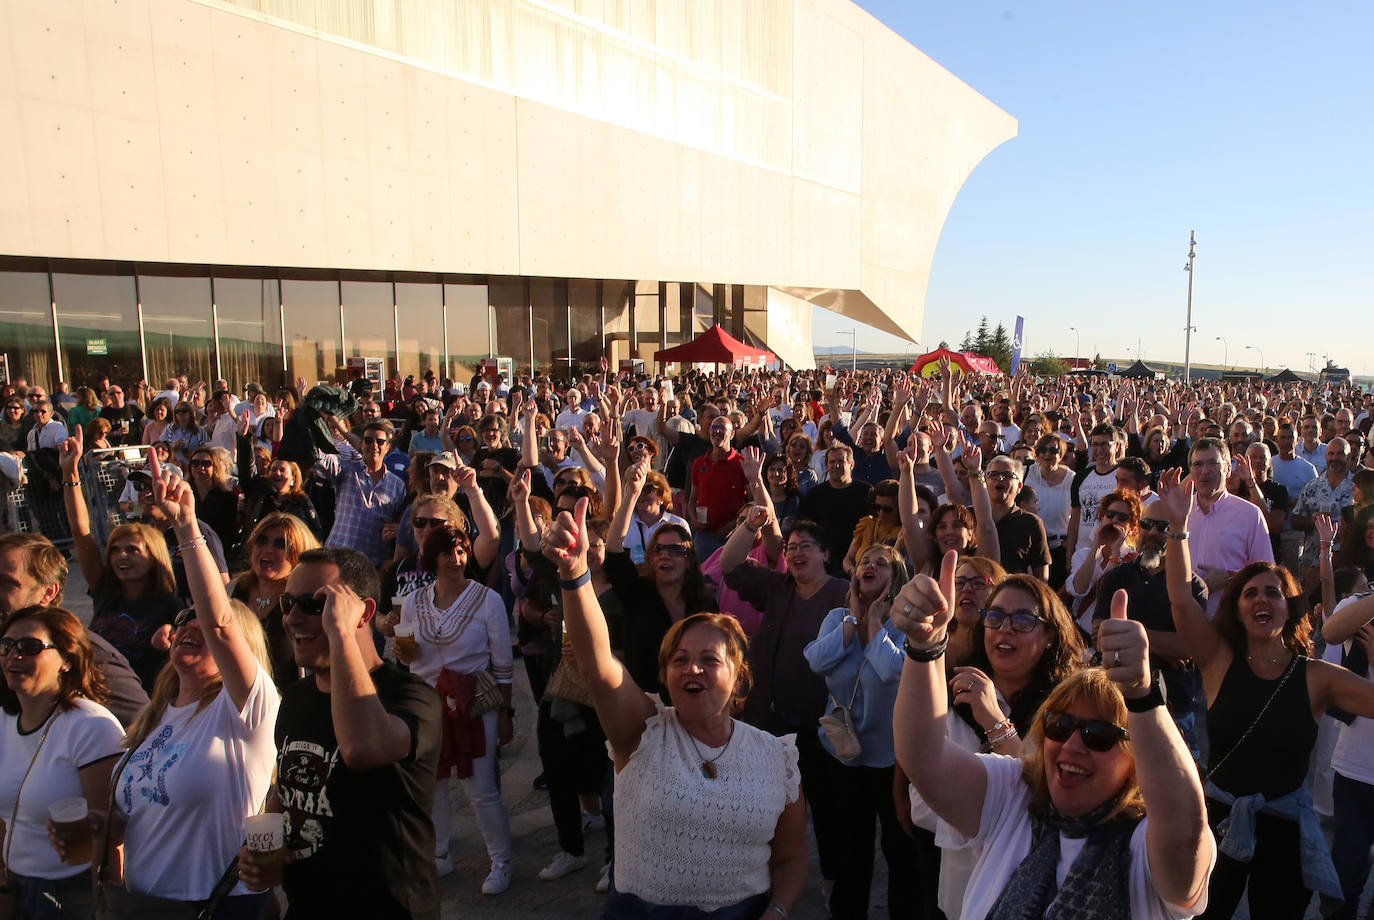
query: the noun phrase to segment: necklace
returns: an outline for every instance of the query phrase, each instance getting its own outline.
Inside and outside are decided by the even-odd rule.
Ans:
[[[1271,664],[1276,664],[1281,662],[1286,656],[1288,654],[1286,648],[1283,654],[1276,656],[1270,656],[1259,660]],[[1255,655],[1251,654],[1247,654],[1247,660],[1253,663],[1257,660]]]
[[[733,738],[734,722],[732,718],[730,732],[725,744],[715,756],[708,759],[702,754],[694,736],[684,727],[683,729],[697,754],[701,758],[700,771],[704,778],[713,780],[717,778],[718,772],[715,764],[726,752]]]

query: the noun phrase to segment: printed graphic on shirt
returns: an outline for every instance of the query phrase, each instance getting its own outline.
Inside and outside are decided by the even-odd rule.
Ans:
[[[166,778],[169,771],[182,758],[188,747],[186,743],[169,744],[174,728],[168,725],[163,727],[130,758],[124,769],[120,801],[125,814],[131,814],[135,803],[149,803],[166,807],[171,803],[166,788]]]
[[[327,790],[328,783],[339,760],[338,747],[328,750],[314,741],[287,741],[280,754],[278,788],[283,811],[286,815],[286,844],[296,859],[308,858],[318,851],[324,840],[326,819],[334,818]]]

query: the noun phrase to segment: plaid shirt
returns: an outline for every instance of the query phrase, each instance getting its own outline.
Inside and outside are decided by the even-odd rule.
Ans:
[[[379,481],[374,481],[365,468],[358,452],[349,445],[342,444],[338,455],[327,454],[320,457],[313,468],[334,486],[336,498],[335,520],[325,545],[350,548],[363,552],[376,566],[385,562],[385,549],[381,536],[381,525],[397,519],[401,513],[407,489],[404,481],[388,470]]]

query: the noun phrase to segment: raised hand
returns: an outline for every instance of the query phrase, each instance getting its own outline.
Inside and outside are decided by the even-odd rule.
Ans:
[[[1320,543],[1329,545],[1333,543],[1339,530],[1339,522],[1334,522],[1329,514],[1319,513],[1314,516],[1314,527],[1318,535]]]
[[[982,461],[981,449],[976,440],[965,442],[960,458],[960,461],[968,471],[970,473],[976,473],[981,467],[981,459]]]
[[[1102,656],[1104,668],[1108,677],[1117,684],[1124,696],[1138,698],[1149,692],[1151,677],[1150,673],[1148,641],[1144,625],[1127,618],[1128,595],[1124,589],[1118,589],[1110,600],[1110,618],[1101,622],[1098,632],[1098,649]]]
[[[249,413],[246,411],[236,418],[237,425],[237,432],[239,436],[245,436],[249,433],[250,423]]]
[[[916,647],[928,647],[943,642],[955,605],[954,573],[957,567],[958,553],[950,549],[942,559],[939,581],[922,574],[915,577],[904,586],[892,604],[890,620]]]
[[[747,528],[756,533],[767,526],[772,516],[767,507],[763,505],[751,505],[747,511],[744,523]]]
[[[459,489],[466,493],[474,492],[478,487],[476,470],[472,467],[463,463],[454,470],[453,477]]]
[[[562,512],[545,531],[542,538],[541,547],[545,556],[554,562],[562,574],[569,576],[579,575],[588,568],[586,558],[589,543],[586,533],[585,521],[588,499],[579,498],[572,513]]]
[[[531,493],[530,486],[530,471],[526,467],[519,476],[513,478],[508,488],[508,498],[512,503],[519,504],[528,502]]]
[[[898,452],[897,456],[899,469],[899,474],[907,474],[911,473],[914,467],[917,450],[917,437],[914,432],[909,439],[905,448]]]
[[[1181,469],[1164,470],[1160,477],[1157,491],[1164,510],[1168,513],[1171,529],[1186,528],[1186,523],[1193,506],[1194,487],[1190,477],[1183,477]]]
[[[321,624],[326,633],[346,638],[351,637],[362,623],[366,612],[365,601],[345,585],[330,584],[322,587],[315,592],[316,596],[324,595],[325,601]]]
[[[750,482],[760,481],[763,463],[763,457],[757,447],[749,446],[742,453],[741,463],[746,480]]]
[[[650,469],[650,461],[647,456],[643,456],[628,466],[625,472],[624,487],[627,496],[637,496],[642,490],[647,480],[647,476]]]
[[[951,449],[949,437],[942,422],[935,422],[930,427],[928,433],[932,446],[933,450],[947,451]]]
[[[954,675],[950,680],[950,685],[954,695],[954,704],[964,703],[971,707],[975,719],[986,731],[1006,718],[997,699],[997,691],[991,679],[979,668],[968,666],[954,667]]]
[[[159,509],[174,526],[181,527],[190,526],[196,519],[194,492],[188,483],[161,466],[154,451],[149,457],[149,469],[151,480],[153,506]]]

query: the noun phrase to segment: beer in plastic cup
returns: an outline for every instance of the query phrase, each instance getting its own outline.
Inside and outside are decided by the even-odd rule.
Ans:
[[[697,509],[697,516],[700,524],[705,525],[708,523],[709,508],[698,504]]]
[[[264,883],[268,888],[280,886],[282,882],[284,839],[284,816],[280,813],[267,813],[247,818],[245,822],[245,838],[253,863],[258,866]]]
[[[49,805],[49,814],[55,826],[56,835],[62,840],[66,854],[64,862],[70,865],[83,865],[91,862],[93,856],[92,833],[88,815],[88,806],[85,798],[81,796],[56,800]]]
[[[399,624],[394,627],[394,639],[393,650],[398,661],[407,664],[412,663],[418,651],[418,646],[414,636],[414,626],[409,624]]]

